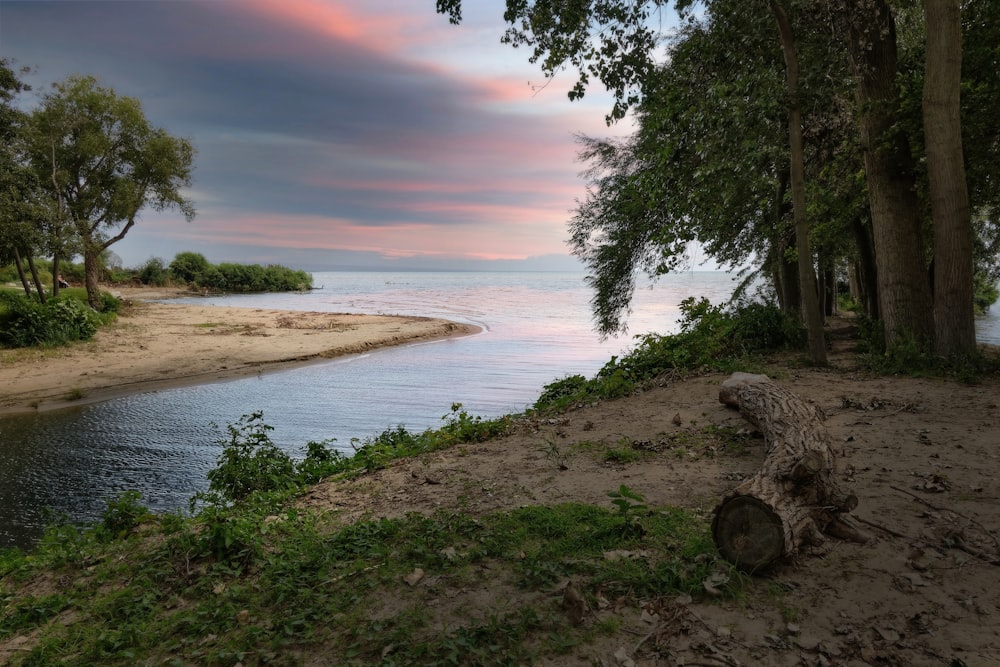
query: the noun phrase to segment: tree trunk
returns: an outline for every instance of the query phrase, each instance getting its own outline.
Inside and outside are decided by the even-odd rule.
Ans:
[[[724,497],[715,510],[712,526],[713,538],[723,557],[745,571],[756,571],[797,552],[803,547],[823,543],[823,533],[864,542],[867,537],[842,517],[857,505],[857,498],[839,490],[834,475],[834,458],[828,433],[822,423],[823,416],[819,410],[773,382],[767,376],[735,373],[723,383],[719,401],[740,410],[741,415],[763,433],[767,448],[764,463],[756,475],[746,480]]]
[[[787,250],[795,244],[795,228],[786,228],[785,221],[790,210],[790,205],[786,202],[785,195],[788,190],[790,176],[787,169],[782,169],[779,175],[776,191],[774,218],[774,229],[779,231],[777,237],[772,246],[774,254],[775,272],[778,278],[777,284],[779,289],[778,296],[782,311],[788,313],[793,312],[797,314],[801,314],[801,299],[799,285],[797,262],[790,259]]]
[[[47,299],[44,289],[44,287],[39,277],[38,272],[31,254],[28,254],[26,258],[28,266],[32,276],[32,280],[36,288],[39,298],[42,303],[45,303]]]
[[[976,342],[973,297],[973,238],[962,142],[960,115],[960,91],[962,50],[960,0],[924,0],[926,35],[925,79],[922,104],[931,205],[934,224],[934,299],[935,351],[942,356],[964,355],[974,351]]]
[[[809,237],[809,227],[806,208],[804,168],[804,154],[801,112],[798,89],[799,70],[796,50],[790,22],[786,13],[776,0],[771,0],[771,7],[778,25],[781,44],[786,65],[786,78],[789,97],[788,124],[790,151],[790,178],[797,253],[802,317],[807,328],[811,361],[817,365],[826,365],[827,361],[822,314],[820,310],[817,288]]]
[[[867,316],[872,320],[878,320],[880,316],[877,273],[877,269],[872,237],[869,229],[864,225],[862,220],[855,218],[851,224],[858,251],[858,277],[860,300]]]
[[[19,251],[14,247],[14,262],[21,282],[26,295],[29,299],[32,295],[31,287],[27,279]]]
[[[88,247],[84,252],[85,285],[87,292],[88,304],[93,308],[98,311],[102,310],[102,303],[100,297],[100,288],[99,284],[100,272],[100,255],[98,251]]]
[[[846,0],[841,14],[848,27],[848,48],[857,82],[857,93],[876,262],[880,313],[884,326],[887,346],[907,336],[927,344],[933,339],[933,319],[931,293],[927,272],[919,203],[917,198],[910,151],[905,136],[893,128],[899,100],[895,22],[885,0]]]

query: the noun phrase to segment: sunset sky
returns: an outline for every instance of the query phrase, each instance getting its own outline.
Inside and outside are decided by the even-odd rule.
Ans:
[[[190,224],[178,214],[146,213],[125,240],[113,247],[126,266],[137,266],[153,255],[169,261],[177,252],[194,249],[213,261],[280,263],[303,268],[464,268],[482,260],[498,260],[485,268],[565,268],[576,264],[567,254],[567,225],[575,200],[585,194],[574,134],[623,134],[629,126],[604,126],[612,99],[595,87],[583,102],[569,102],[565,94],[576,78],[568,71],[545,87],[542,73],[527,61],[528,52],[501,45],[503,0],[466,0],[465,23],[456,27],[434,11],[434,0],[237,0],[15,1],[0,1],[0,56],[36,70],[26,79],[36,88],[25,100],[72,74],[91,74],[119,94],[139,98],[149,119],[172,134],[190,139],[197,149],[193,187],[188,193],[199,214]]]

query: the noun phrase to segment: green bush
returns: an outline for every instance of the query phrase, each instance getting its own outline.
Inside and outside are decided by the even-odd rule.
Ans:
[[[169,266],[169,272],[175,279],[181,282],[186,283],[198,282],[201,276],[210,265],[206,258],[201,253],[187,252],[183,252],[177,254]]]
[[[277,265],[262,266],[258,264],[221,263],[217,265],[210,264],[203,255],[191,252],[177,254],[169,266],[169,275],[179,282],[203,288],[227,292],[273,292],[306,290],[312,287],[312,278],[309,273]]]
[[[170,279],[170,274],[162,259],[158,257],[150,257],[138,270],[137,276],[143,284],[162,287],[169,283]]]
[[[637,345],[623,357],[614,357],[589,381],[577,375],[562,379],[546,386],[533,407],[537,410],[561,410],[573,403],[620,397],[632,393],[638,385],[669,371],[708,368],[731,370],[744,366],[747,358],[763,353],[784,349],[799,349],[806,343],[805,331],[797,319],[780,311],[776,306],[754,302],[715,307],[706,299],[690,298],[681,303],[680,332],[670,335],[650,334],[640,337]]]
[[[72,297],[62,297],[50,299],[45,304],[19,293],[5,291],[0,293],[0,305],[6,311],[0,320],[0,344],[10,347],[53,346],[92,338],[102,320],[98,313],[85,304]]]
[[[217,462],[217,466],[207,473],[210,489],[230,501],[242,501],[255,492],[290,490],[298,485],[294,464],[289,455],[275,445],[267,434],[273,427],[263,423],[263,413],[258,411],[250,415],[244,415],[238,423],[227,426],[228,441],[220,441],[224,448]]]
[[[108,542],[121,538],[129,534],[144,520],[151,516],[150,511],[140,503],[141,495],[138,491],[130,490],[109,501],[102,515],[102,521],[95,528],[96,535],[99,541]]]

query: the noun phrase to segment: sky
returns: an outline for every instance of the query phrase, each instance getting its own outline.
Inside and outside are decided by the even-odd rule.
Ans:
[[[548,83],[524,50],[501,44],[503,0],[466,0],[463,25],[455,26],[436,13],[434,0],[1,0],[0,5],[0,56],[34,70],[25,78],[34,88],[21,102],[30,109],[51,84],[74,74],[92,75],[118,94],[138,98],[148,119],[171,134],[191,140],[196,150],[193,186],[184,192],[197,209],[196,219],[187,223],[179,212],[145,211],[125,239],[112,247],[125,266],[137,266],[154,256],[169,262],[178,251],[202,252],[211,262],[276,263],[303,269],[561,269],[581,266],[569,254],[567,225],[576,201],[586,194],[575,134],[603,136],[627,134],[629,125],[605,126],[612,99],[603,89],[593,87],[582,101],[570,102],[565,94],[576,78],[569,70]]]

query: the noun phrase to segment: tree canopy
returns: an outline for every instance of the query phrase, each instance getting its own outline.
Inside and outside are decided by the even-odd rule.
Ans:
[[[988,120],[998,102],[997,9],[985,0],[925,0],[923,8],[911,2],[889,4],[884,0],[776,0],[772,2],[592,0],[566,3],[507,0],[503,42],[531,48],[529,57],[549,76],[573,67],[579,78],[569,96],[576,100],[595,79],[616,95],[609,122],[635,109],[636,133],[621,141],[581,138],[589,188],[570,223],[570,244],[588,266],[598,330],[609,332],[622,328],[638,270],[656,276],[678,267],[687,243],[698,240],[715,260],[731,265],[755,256],[762,273],[773,279],[779,302],[796,309],[815,291],[830,305],[835,266],[846,266],[866,313],[882,320],[887,344],[910,339],[945,356],[967,353],[975,339],[971,332],[973,259],[981,271],[996,262],[997,126]],[[960,16],[964,60],[959,103],[954,54],[940,52],[956,22]],[[797,182],[787,165],[800,129],[804,180],[798,200],[792,196]],[[819,275],[820,288],[796,289],[787,266],[808,252],[799,275]],[[955,175],[943,160],[963,155],[971,175],[931,183],[930,173]],[[971,215],[930,203],[958,197],[967,184]],[[437,9],[457,24],[462,19],[460,0],[438,0]],[[680,11],[680,28],[670,33],[661,30],[657,12]],[[808,244],[795,246],[791,227],[793,207],[800,232],[808,229]],[[957,115],[936,114],[936,109],[961,110],[961,132],[957,134]],[[786,20],[781,42],[774,23]],[[794,64],[799,76],[794,86],[788,77]]]
[[[124,237],[147,207],[155,210],[178,209],[188,221],[195,215],[193,204],[182,195],[183,187],[190,185],[194,150],[189,140],[174,137],[149,123],[137,99],[117,95],[114,91],[100,86],[94,77],[74,76],[57,84],[43,98],[41,107],[31,115],[28,132],[28,161],[38,181],[51,198],[52,217],[75,239],[84,258],[88,299],[93,307],[100,308],[98,281],[100,254]]]

